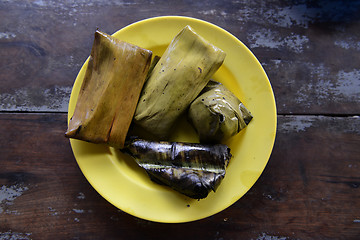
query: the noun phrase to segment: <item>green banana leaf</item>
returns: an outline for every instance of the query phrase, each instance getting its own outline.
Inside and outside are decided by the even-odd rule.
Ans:
[[[148,79],[143,88],[134,117],[134,122],[149,132],[159,137],[164,141],[170,135],[172,126],[179,117],[188,107],[209,81],[211,77],[223,63],[226,54],[220,49],[216,47],[194,32],[190,26],[186,26],[172,41],[150,74]]]
[[[211,80],[198,97],[191,103],[188,113],[188,118],[193,125],[199,135],[200,141],[203,142],[222,142],[237,134],[249,124],[253,117],[251,113],[237,97],[221,83]]]

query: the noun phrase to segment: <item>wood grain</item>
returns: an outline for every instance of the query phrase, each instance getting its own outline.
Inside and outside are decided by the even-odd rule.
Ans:
[[[312,3],[305,1],[289,1],[285,2],[273,1],[168,1],[162,0],[153,2],[141,0],[129,1],[108,1],[100,0],[78,1],[15,1],[0,1],[0,47],[1,51],[0,66],[0,111],[37,111],[66,112],[72,85],[79,69],[90,53],[94,30],[98,29],[108,33],[112,33],[133,22],[151,17],[163,15],[179,15],[199,18],[215,24],[229,31],[250,48],[262,64],[270,79],[276,96],[278,112],[282,114],[325,114],[356,115],[360,114],[360,67],[360,45],[359,20],[360,6],[359,1],[319,1]]]
[[[79,169],[73,156],[68,140],[64,136],[66,125],[66,114],[10,114],[2,113],[0,117],[0,143],[2,147],[0,151],[0,236],[16,236],[25,239],[169,239],[215,239],[357,239],[360,233],[360,204],[358,200],[360,196],[360,158],[360,118],[356,117],[341,118],[337,117],[305,116],[278,116],[279,127],[274,149],[268,164],[260,178],[246,195],[229,208],[211,217],[190,223],[178,224],[160,224],[136,218],[125,213],[113,206],[100,196],[89,184]]]

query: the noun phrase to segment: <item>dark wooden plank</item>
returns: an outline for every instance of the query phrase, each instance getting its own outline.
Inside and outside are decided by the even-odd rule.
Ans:
[[[72,154],[68,140],[63,136],[66,125],[66,114],[6,114],[2,113],[0,119],[0,239],[7,239],[11,237],[21,239],[201,239],[357,239],[360,234],[360,170],[360,117],[279,116],[277,121],[279,126],[273,153],[263,174],[246,195],[229,208],[211,217],[196,222],[180,224],[163,224],[146,221],[129,215],[114,207],[100,196],[88,183],[80,171]]]
[[[249,215],[263,222],[262,229],[266,232],[297,239],[356,239],[360,233],[360,227],[358,223],[360,204],[358,200],[360,193],[359,189],[360,183],[360,151],[358,147],[360,139],[360,117],[343,118],[295,116],[297,117],[279,117],[279,127],[274,150],[268,165],[260,179],[256,184],[249,195],[250,199],[255,195],[254,204],[250,203],[247,208]],[[248,203],[245,197],[241,201]],[[256,212],[250,209],[257,208]],[[259,197],[259,201],[255,201]]]
[[[45,111],[66,112],[72,85],[78,71],[90,52],[94,32],[96,28],[111,33],[133,22],[150,17],[162,15],[183,15],[203,19],[219,25],[232,33],[242,41],[254,52],[265,68],[271,81],[276,96],[278,111],[283,114],[344,114],[348,115],[360,113],[360,48],[359,17],[360,1],[319,1],[315,2],[301,1],[251,1],[247,0],[237,1],[146,1],[142,0],[110,1],[101,0],[77,1],[15,1],[0,1],[0,111]]]

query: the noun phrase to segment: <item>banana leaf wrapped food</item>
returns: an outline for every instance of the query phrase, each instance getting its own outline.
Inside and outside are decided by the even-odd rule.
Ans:
[[[251,113],[237,97],[221,83],[211,80],[201,93],[191,104],[188,113],[188,117],[199,135],[200,141],[203,142],[221,142],[237,134],[249,124],[253,117]]]
[[[209,145],[197,143],[166,142],[164,141],[157,142],[138,139],[134,139],[126,142],[125,146],[122,151],[132,156],[141,168],[143,168],[154,182],[168,186],[177,191],[191,198],[198,199],[206,198],[211,191],[215,191],[220,184],[226,173],[226,168],[231,157],[230,149],[226,145],[220,144]]]
[[[118,148],[122,148],[135,111],[138,100],[148,72],[152,56],[152,52],[129,43],[117,39],[103,32],[96,31],[94,41],[85,75],[78,97],[74,113],[69,122],[68,128],[65,134],[66,137],[73,138],[95,143],[104,143]]]
[[[172,41],[154,68],[144,86],[139,101],[134,117],[135,123],[139,125],[149,132],[163,140],[169,136],[171,128],[179,117],[207,84],[211,77],[223,63],[226,54],[220,49],[210,43],[193,31],[190,26],[186,26]]]

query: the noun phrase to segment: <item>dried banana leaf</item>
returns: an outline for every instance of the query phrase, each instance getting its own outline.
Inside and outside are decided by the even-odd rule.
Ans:
[[[189,197],[196,199],[201,199],[207,197],[210,191],[215,191],[220,184],[226,173],[226,168],[231,157],[230,149],[225,145],[221,144],[211,145],[207,145],[195,143],[163,142],[155,142],[138,139],[125,142],[125,147],[122,151],[134,157],[139,166],[145,169],[148,174],[153,181],[168,186],[181,193]]]
[[[152,52],[126,42],[121,41],[107,34],[96,30],[93,46],[83,82],[78,97],[74,113],[71,119],[65,136],[95,143],[105,143],[118,148],[122,148],[138,102],[139,96],[147,75],[151,60]]]
[[[253,117],[249,111],[244,105],[233,93],[220,83],[215,81],[210,81],[199,96],[191,103],[188,113],[188,117],[192,123],[199,135],[201,142],[221,142],[235,135],[247,126]]]
[[[143,88],[134,117],[135,123],[141,126],[149,132],[164,139],[169,136],[171,127],[178,118],[188,107],[209,81],[210,77],[214,74],[224,61],[225,53],[220,49],[211,44],[197,34],[188,26],[187,26],[174,38],[154,68]]]

